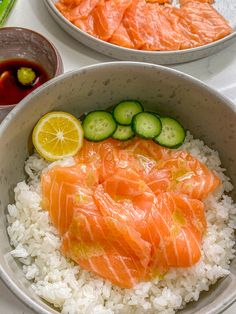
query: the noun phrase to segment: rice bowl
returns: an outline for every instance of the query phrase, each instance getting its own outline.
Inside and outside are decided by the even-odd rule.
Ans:
[[[34,281],[32,286],[35,292],[58,308],[64,306],[63,313],[73,313],[74,308],[81,306],[80,310],[84,311],[89,298],[89,303],[96,313],[106,313],[131,311],[138,312],[146,312],[161,311],[165,313],[173,313],[173,309],[180,308],[184,303],[198,298],[199,290],[207,290],[209,282],[214,282],[219,278],[229,274],[230,262],[234,255],[233,246],[234,240],[233,235],[235,207],[227,195],[220,204],[217,200],[223,191],[218,191],[212,198],[207,200],[207,205],[211,211],[207,212],[207,219],[209,228],[203,244],[204,260],[195,268],[188,271],[184,277],[182,270],[172,271],[162,280],[158,282],[140,284],[133,290],[121,292],[121,288],[112,288],[110,283],[101,280],[85,271],[81,271],[58,254],[59,241],[55,228],[49,225],[47,213],[41,210],[40,201],[40,192],[37,188],[38,173],[49,165],[43,161],[36,155],[30,157],[26,165],[27,172],[31,179],[25,183],[20,183],[15,190],[16,204],[19,208],[32,197],[32,207],[25,207],[25,211],[19,212],[14,205],[9,207],[9,230],[12,243],[17,250],[13,250],[13,256],[20,258],[22,262],[27,263],[23,266],[25,275],[30,279]],[[193,155],[207,163],[208,167],[215,170],[224,183],[224,192],[229,192],[232,187],[228,180],[222,174],[217,154],[211,152],[198,140],[193,140],[189,134],[184,148],[191,151]],[[28,245],[32,244],[32,228],[33,232],[33,243],[43,243],[43,251],[52,254],[52,260],[39,253],[39,247],[32,247],[28,252]],[[179,295],[175,292],[176,287],[168,289],[162,289],[162,285],[174,285],[174,278],[184,278],[180,280]],[[70,299],[64,304],[65,298],[69,298],[76,289],[79,283],[79,293],[83,295],[75,299],[83,304],[75,304],[75,300]],[[214,238],[215,230],[213,226],[215,217],[219,223],[219,228],[223,228],[224,232],[218,232],[219,239]],[[38,268],[44,264],[45,273],[41,273],[33,266],[35,257],[40,255]],[[60,276],[66,277],[66,282],[71,282],[68,290],[65,285],[60,286],[58,281]],[[188,280],[190,276],[197,279],[197,287],[196,294],[192,293],[192,281]],[[22,238],[23,233],[19,231],[21,226],[27,226],[34,223]],[[46,110],[37,115],[29,129],[44,112],[51,110],[52,101]],[[92,289],[86,284],[82,290],[81,285],[92,279],[94,285]],[[20,175],[17,180],[12,181],[11,187],[22,180],[24,176]],[[26,152],[18,169],[22,169],[23,161],[28,154]],[[199,134],[194,127],[189,128],[195,135]],[[225,221],[230,221],[230,227],[226,227]],[[75,103],[82,100],[76,95]],[[225,163],[225,158],[221,149],[219,149]],[[60,90],[63,86],[58,84],[56,88]],[[225,247],[223,251],[220,246],[219,242]],[[29,105],[26,110],[34,110]],[[219,136],[218,143],[220,148],[221,139]],[[63,275],[57,273],[60,268]],[[125,308],[123,303],[130,303]],[[215,258],[217,250],[219,259]],[[145,64],[144,69],[151,67]],[[45,312],[50,313],[48,306]],[[201,306],[201,298],[197,305]],[[44,307],[41,302],[40,311]],[[151,66],[155,71],[158,67]],[[177,80],[183,80],[182,75]],[[166,108],[166,113],[172,110]],[[106,82],[107,74],[103,77]],[[71,159],[64,161],[71,163]],[[128,67],[126,62],[123,67]],[[229,278],[234,278],[232,273]],[[79,277],[78,281],[72,280]],[[88,73],[93,70],[92,66]],[[80,112],[85,111],[82,107]],[[181,116],[179,110],[177,115]],[[12,198],[10,204],[14,203]],[[53,270],[52,266],[58,268]],[[165,69],[165,73],[170,71]],[[128,87],[132,89],[132,84]],[[68,104],[68,99],[64,105]],[[41,233],[37,232],[41,228]],[[202,278],[207,278],[205,282]],[[86,309],[92,311],[90,307]],[[119,94],[118,99],[122,98]],[[15,149],[11,146],[10,150]],[[114,88],[110,86],[111,91]],[[20,217],[22,213],[24,217]],[[214,250],[210,250],[211,246]]]

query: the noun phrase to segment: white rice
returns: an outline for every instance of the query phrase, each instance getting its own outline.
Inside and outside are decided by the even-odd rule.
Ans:
[[[82,269],[63,257],[60,252],[60,239],[55,228],[50,223],[48,213],[41,208],[41,198],[39,184],[40,173],[45,169],[52,166],[37,155],[33,155],[27,160],[25,168],[29,178],[27,184],[25,181],[18,183],[15,189],[15,204],[8,206],[8,232],[12,246],[16,248],[10,253],[23,264],[23,271],[27,279],[32,281],[32,287],[37,295],[52,304],[65,314],[87,313],[91,314],[134,313],[155,313],[170,314],[181,308],[188,302],[193,300],[197,301],[201,291],[206,290],[220,278],[229,275],[229,265],[235,253],[233,247],[235,243],[234,232],[236,225],[236,206],[230,197],[225,194],[231,191],[233,187],[224,173],[225,169],[221,168],[221,164],[218,153],[205,146],[202,141],[194,139],[188,134],[185,144],[181,148],[186,150],[203,162],[221,178],[223,185],[205,201],[208,227],[202,246],[202,258],[198,264],[188,269],[171,269],[163,280],[157,280],[141,283],[133,289],[121,289],[102,279]],[[68,159],[62,163],[68,165],[73,163],[73,159]]]

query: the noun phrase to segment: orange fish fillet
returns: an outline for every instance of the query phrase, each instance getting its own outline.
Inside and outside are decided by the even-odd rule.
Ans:
[[[168,4],[172,3],[172,0],[146,0],[146,2],[153,3],[164,4]]]
[[[91,211],[93,202],[92,194],[92,188],[97,186],[98,182],[98,176],[96,172],[96,169],[89,165],[76,164],[76,166],[68,167],[56,167],[49,171],[49,174],[43,175],[41,180],[43,199],[43,205],[48,211],[53,224],[58,229],[60,234],[63,235],[68,229],[71,223],[74,212],[77,207]]]
[[[204,212],[204,206],[202,202],[174,193],[160,193],[157,198],[157,202],[156,206],[149,217],[149,223],[150,229],[144,239],[149,239],[152,244],[153,252],[152,260],[151,264],[154,271],[160,271],[166,268],[173,267],[188,267],[198,262],[201,256],[201,244],[202,236],[206,228],[206,222]]]
[[[101,0],[83,0],[79,2],[78,1],[78,5],[74,6],[69,15],[67,18],[72,22],[76,21],[77,19],[86,18],[87,18],[96,6],[97,5],[101,2],[104,2]],[[61,11],[62,13],[64,12],[62,11]]]
[[[142,281],[149,280],[159,274],[164,274],[171,267],[188,267],[197,263],[201,256],[201,241],[206,228],[206,222],[202,200],[220,184],[219,179],[203,164],[186,152],[166,149],[150,141],[139,138],[135,138],[129,141],[123,142],[109,139],[99,143],[93,143],[85,140],[82,148],[75,159],[75,165],[68,167],[56,166],[43,174],[41,180],[43,200],[43,206],[49,213],[52,223],[58,230],[62,238],[62,253],[76,262],[82,267],[102,277],[123,288],[130,288]]]
[[[212,4],[216,1],[212,0],[179,0],[180,5],[182,6],[189,2],[198,2]]]
[[[85,269],[92,271],[104,278],[109,280],[113,283],[124,288],[130,288],[139,282],[145,279],[148,264],[150,260],[150,244],[142,239],[139,233],[132,228],[129,228],[124,224],[110,217],[104,217],[101,215],[91,215],[84,213],[75,215],[73,222],[68,232],[63,239],[62,250],[66,256],[71,258]]]
[[[92,14],[94,22],[94,32],[96,36],[103,40],[109,40],[113,33],[116,31],[120,24],[125,11],[129,6],[130,5],[132,0],[109,0],[111,1],[100,2],[96,7]]]
[[[112,35],[109,40],[109,42],[117,45],[122,46],[126,48],[134,48],[134,45],[130,38],[130,37],[125,27],[124,26],[123,22],[121,22],[117,29],[116,29]]]
[[[215,1],[211,0],[180,0],[180,8],[172,6],[170,0],[99,0],[59,0],[55,5],[63,15],[83,31],[95,37],[123,47],[145,50],[164,51],[168,51],[186,49],[201,46],[218,40],[230,34],[233,30],[228,23],[211,5]]]
[[[220,39],[228,35],[232,32],[232,29],[227,22],[211,5],[207,3],[193,2],[187,2],[179,11],[181,18],[186,21],[193,33],[198,35],[201,43],[207,44]]]

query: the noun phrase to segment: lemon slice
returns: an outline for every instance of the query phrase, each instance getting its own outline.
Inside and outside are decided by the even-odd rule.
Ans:
[[[35,148],[40,155],[44,158],[49,161],[54,161],[62,159],[68,157],[73,156],[79,151],[82,146],[83,142],[83,130],[80,121],[72,115],[68,113],[64,112],[50,112],[42,117],[37,123],[33,130],[32,139]]]

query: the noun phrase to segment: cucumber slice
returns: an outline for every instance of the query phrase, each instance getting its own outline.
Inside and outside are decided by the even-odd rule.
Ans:
[[[112,138],[123,141],[131,139],[135,135],[131,127],[132,126],[126,126],[118,125],[118,126],[115,132],[112,136]]]
[[[142,112],[136,115],[135,115],[132,121],[132,127],[135,133],[141,137],[148,139],[152,139],[156,137],[160,134],[162,129],[162,125],[160,120],[155,114],[148,112]]]
[[[115,120],[121,125],[130,125],[132,121],[132,118],[137,114],[144,111],[141,103],[139,101],[135,100],[126,100],[128,101],[123,101],[116,105],[114,109],[113,110],[113,115]]]
[[[162,125],[162,129],[161,134],[154,138],[155,142],[156,142],[162,146],[164,146],[170,148],[177,148],[182,145],[184,141],[186,136],[186,132],[182,125],[176,120],[172,118],[168,117],[160,117],[160,118]]]
[[[99,110],[88,113],[85,117],[82,125],[84,130],[84,137],[89,140],[91,141],[95,141],[96,142],[104,140],[108,138],[116,131],[117,125],[111,113],[102,110]]]

